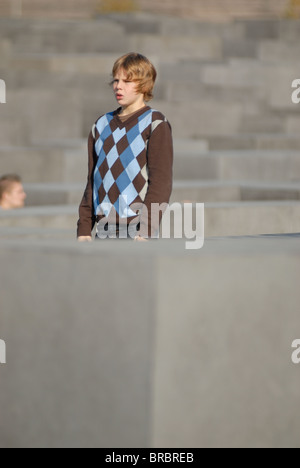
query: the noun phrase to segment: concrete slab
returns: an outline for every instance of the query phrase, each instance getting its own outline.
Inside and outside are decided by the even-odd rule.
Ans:
[[[174,174],[176,179],[183,180],[206,179],[255,181],[274,182],[282,181],[293,182],[298,182],[300,179],[300,164],[299,153],[295,151],[284,150],[280,151],[267,151],[263,150],[257,151],[245,150],[243,151],[233,150],[231,151],[213,151],[206,153],[198,153],[194,152],[190,154],[178,153],[176,154],[174,166]]]
[[[205,203],[205,230],[206,236],[237,236],[269,234],[273,234],[296,233],[300,232],[300,201],[294,201],[248,202],[244,201],[239,203],[230,202],[226,203]]]
[[[295,61],[299,61],[300,57],[299,49],[296,44],[286,41],[272,41],[268,40],[261,43],[259,47],[259,55],[260,60],[266,62],[282,63],[286,63],[295,64]]]
[[[198,181],[179,181],[175,180],[173,185],[172,202],[182,202],[185,200],[202,203],[212,202],[217,201],[221,202],[238,201],[267,201],[300,200],[300,183],[266,183],[251,181],[247,182],[243,181],[218,181],[214,180]]]
[[[300,201],[271,201],[205,202],[205,235],[209,237],[214,236],[233,236],[290,233],[300,232]],[[0,227],[8,228],[53,229],[73,231],[75,238],[78,218],[78,204],[72,205],[43,206],[27,207],[21,210],[6,212],[0,212]],[[169,233],[172,239],[178,231],[185,239],[184,212],[181,200],[171,207],[175,217],[171,216],[170,221],[166,215],[163,219],[164,233]],[[237,194],[237,188],[228,193],[232,196]],[[193,219],[196,219],[195,206],[193,206]],[[194,203],[194,199],[188,199],[184,202]],[[197,202],[203,204],[203,199]]]
[[[243,112],[243,103],[234,103],[230,106],[226,103],[217,103],[214,98],[202,100],[201,104],[196,101],[190,101],[185,104],[180,103],[180,112],[178,112],[178,102],[172,102],[156,100],[153,101],[153,107],[161,110],[171,122],[174,133],[178,138],[201,139],[206,136],[225,135],[238,133]],[[197,118],[191,118],[191,116],[197,116]]]
[[[173,63],[180,58],[214,59],[220,59],[222,54],[222,47],[220,38],[216,37],[201,37],[197,36],[193,37],[176,35],[172,36],[168,35],[164,36],[150,35],[141,35],[131,34],[129,44],[132,50],[140,50],[143,55],[155,55],[165,62],[168,63]]]
[[[76,141],[74,148],[71,141],[67,141],[63,147],[61,141],[56,144],[54,140],[50,144],[38,145],[31,147],[0,147],[1,161],[1,173],[20,173],[25,183],[42,183],[77,182],[82,183],[86,180],[87,170],[87,142]]]
[[[299,418],[298,391],[300,378],[297,366],[291,362],[292,343],[297,337],[299,326],[299,265],[300,245],[299,236],[208,239],[201,251],[187,252],[182,241],[161,241],[144,244],[108,241],[82,245],[67,241],[0,240],[0,262],[7,267],[0,270],[1,307],[0,328],[7,347],[7,364],[0,367],[0,444],[2,448],[33,447],[152,447],[244,447],[299,447]],[[134,266],[128,276],[128,266],[133,262]]]
[[[59,206],[26,207],[20,210],[8,211],[0,211],[0,227],[10,227],[56,229],[74,229],[74,235],[76,238],[76,227],[78,219],[78,205],[57,205]]]
[[[26,206],[57,205],[79,204],[82,198],[86,183],[79,183],[77,184],[24,184],[24,188],[27,196],[26,201]]]
[[[270,133],[266,134],[258,133],[254,134],[240,133],[236,135],[218,136],[213,136],[203,137],[205,141],[207,141],[208,148],[213,151],[230,150],[276,150],[274,151],[283,150],[300,150],[300,140],[296,132],[291,133],[276,133],[278,134]],[[287,131],[294,129],[294,123],[288,118],[286,122]]]

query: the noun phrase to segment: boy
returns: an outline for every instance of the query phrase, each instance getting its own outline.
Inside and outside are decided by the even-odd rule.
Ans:
[[[22,208],[24,207],[26,196],[26,194],[23,187],[22,182],[20,177],[16,175],[7,175],[0,178],[0,209],[5,210],[10,210]]]
[[[91,233],[96,222],[97,224],[97,238],[103,239],[108,237],[131,238],[142,241],[150,237],[157,237],[162,214],[169,202],[172,190],[173,154],[173,144],[170,124],[161,113],[151,109],[146,103],[152,99],[152,94],[157,74],[155,68],[147,58],[137,53],[130,53],[117,60],[113,68],[113,88],[116,99],[120,106],[118,110],[102,116],[95,124],[89,136],[88,145],[89,161],[87,186],[80,206],[77,237],[80,242],[92,240]]]

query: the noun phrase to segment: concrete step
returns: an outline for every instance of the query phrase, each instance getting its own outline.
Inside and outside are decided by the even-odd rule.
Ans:
[[[247,133],[235,135],[219,136],[211,136],[203,137],[202,144],[206,142],[207,148],[213,151],[240,150],[295,150],[300,151],[300,138],[296,131],[288,134],[284,133],[257,133],[247,134]]]
[[[174,180],[196,181],[200,180],[235,181],[285,182],[298,182],[300,178],[300,161],[299,152],[286,150],[278,151],[252,151],[248,150],[216,151],[205,151],[205,144],[201,141],[192,141],[185,147],[184,140],[175,140]],[[86,140],[67,140],[63,145],[61,141],[50,145],[42,145],[31,147],[0,147],[1,163],[1,173],[7,173],[16,172],[21,174],[25,183],[84,183],[87,175],[87,147]]]
[[[184,17],[189,17],[209,21],[217,21],[222,22],[231,20],[237,18],[261,18],[274,19],[279,17],[283,17],[287,9],[287,0],[277,0],[270,3],[263,0],[255,0],[251,2],[244,0],[215,0],[208,3],[206,0],[189,0],[187,3],[182,0],[167,0],[163,3],[158,0],[153,0],[150,4],[145,0],[139,0],[144,9],[151,12],[172,14]]]
[[[205,237],[239,236],[273,234],[300,233],[300,201],[252,202],[237,202],[205,203],[205,217],[204,221],[205,225]],[[179,203],[172,206],[174,222],[169,223],[169,218],[165,216],[162,222],[162,233],[166,233],[171,232],[171,237],[177,236],[181,237],[183,232],[190,227],[184,225],[183,207]],[[193,229],[198,232],[198,236],[201,237],[201,218],[197,220],[195,207],[194,205],[193,218]]]
[[[276,202],[235,202],[209,203],[205,204],[205,236],[235,236],[269,234],[300,233],[300,201],[278,201]],[[74,230],[75,237],[78,215],[78,205],[61,205],[55,206],[27,207],[21,210],[6,212],[0,212],[0,228],[24,228],[37,229]],[[169,232],[172,239],[175,233],[180,233],[180,237],[184,237],[185,230],[182,204],[178,203],[171,206],[175,221],[170,222],[167,216],[163,217],[162,232]],[[194,204],[194,219],[196,219],[195,206]],[[201,225],[195,228],[200,229]]]
[[[203,203],[212,202],[249,201],[270,201],[293,200],[300,200],[300,183],[263,183],[259,182],[227,181],[181,181],[175,180],[174,183],[171,203],[176,202],[182,202],[186,201]]]
[[[212,1],[208,4],[206,0],[166,0],[162,2],[154,0],[150,3],[145,0],[131,0],[124,2],[124,0],[65,0],[63,5],[56,0],[50,3],[43,2],[35,0],[25,0],[21,1],[15,0],[2,0],[0,7],[0,16],[8,17],[51,18],[63,19],[78,18],[91,18],[103,12],[134,12],[139,10],[148,11],[163,16],[164,14],[203,20],[208,21],[227,22],[237,18],[265,19],[275,19],[286,16],[288,9],[288,5],[287,0],[277,0],[270,3],[263,0],[254,0],[250,2],[246,0],[216,0]],[[293,13],[297,16],[299,13],[299,7],[294,7]]]
[[[254,237],[208,239],[202,250],[186,253],[184,241],[141,243],[109,242],[79,245],[74,241],[0,240],[1,336],[7,346],[7,365],[1,365],[0,402],[1,411],[0,448],[88,447],[172,447],[195,447],[258,448],[299,447],[300,418],[299,397],[300,375],[298,366],[291,364],[292,342],[298,337],[300,290],[299,236]],[[131,263],[135,265],[128,275],[128,267]]]
[[[175,158],[174,171],[175,179],[182,180],[234,180],[253,181],[276,182],[280,181],[293,182],[298,182],[300,179],[300,161],[299,152],[295,151],[237,151],[222,151],[191,153],[177,153]]]
[[[51,145],[28,147],[0,147],[1,163],[1,173],[17,173],[22,176],[24,183],[71,183],[76,182],[83,183],[86,178],[87,172],[87,146],[85,141],[80,140],[78,141],[67,141],[63,147],[60,141],[56,146],[54,141]]]
[[[72,90],[59,90],[55,91],[43,89],[20,90],[12,91],[8,88],[7,95],[7,103],[0,108],[0,122],[5,124],[3,129],[1,124],[0,129],[1,145],[11,145],[16,146],[27,145],[29,146],[38,142],[47,142],[71,138],[77,139],[83,136],[83,121],[80,101]],[[10,129],[8,136],[5,132]]]
[[[72,183],[74,184],[66,183],[55,184],[47,183],[45,184],[24,184],[24,188],[27,196],[26,201],[26,206],[68,205],[72,205],[79,204],[82,198],[84,191],[85,187],[85,183]]]
[[[300,200],[300,183],[271,183],[232,181],[181,181],[175,180],[173,186],[173,191],[170,203],[195,202],[203,203],[214,202],[253,201],[271,201],[294,200]],[[46,183],[44,184],[25,184],[24,187],[27,195],[26,206],[68,205],[79,205],[82,198],[85,187],[85,183],[65,183],[55,184]]]
[[[11,228],[29,228],[33,229],[37,228],[47,230],[67,230],[74,229],[74,239],[76,236],[76,224],[78,220],[78,205],[60,205],[57,206],[26,207],[20,210],[8,211],[0,211],[0,227]]]
[[[94,21],[56,21],[49,18],[44,20],[40,19],[33,20],[27,19],[0,19],[0,42],[5,40],[10,44],[12,53],[84,53],[119,52],[120,49],[126,48],[126,37],[124,33],[124,27],[111,19],[102,17]]]
[[[65,240],[70,241],[74,241],[74,229],[58,229],[47,227],[27,227],[11,226],[7,227],[3,226],[0,226],[0,237],[1,241],[8,240],[20,241],[29,240],[39,241],[44,240],[50,240],[55,242]]]
[[[206,204],[205,209],[205,230],[206,236],[237,236],[248,235],[271,234],[300,233],[300,202],[283,201],[275,202],[247,202]]]

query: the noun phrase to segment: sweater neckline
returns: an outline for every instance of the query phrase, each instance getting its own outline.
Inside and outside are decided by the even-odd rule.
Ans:
[[[150,106],[146,106],[142,108],[129,116],[128,119],[124,120],[121,119],[119,115],[120,110],[122,109],[121,107],[117,109],[114,113],[114,117],[117,122],[119,127],[125,127],[129,124],[134,120],[135,120],[145,113],[152,109],[151,108]]]

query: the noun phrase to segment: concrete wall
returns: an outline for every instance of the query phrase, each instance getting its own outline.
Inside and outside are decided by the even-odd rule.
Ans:
[[[7,345],[7,364],[0,366],[0,447],[9,447],[299,447],[300,415],[299,394],[300,376],[298,367],[291,362],[291,342],[299,336],[299,237],[209,240],[201,251],[187,253],[181,241],[136,244],[114,241],[82,246],[67,242],[33,241],[0,241],[1,270],[0,275],[1,302],[0,335]]]
[[[0,5],[0,15],[17,17],[24,16],[45,16],[50,16],[58,18],[72,18],[76,17],[83,18],[91,17],[100,12],[123,11],[129,11],[140,9],[143,11],[149,11],[161,14],[174,14],[185,17],[199,18],[209,20],[227,21],[233,18],[247,17],[258,18],[265,17],[270,18],[280,16],[288,13],[292,16],[299,14],[299,3],[286,0],[274,0],[270,1],[262,0],[253,0],[250,2],[247,0],[213,0],[209,2],[205,0],[165,0],[161,2],[157,0],[153,0],[149,2],[146,0],[66,0],[62,3],[54,0],[50,3],[45,0],[1,0]]]

